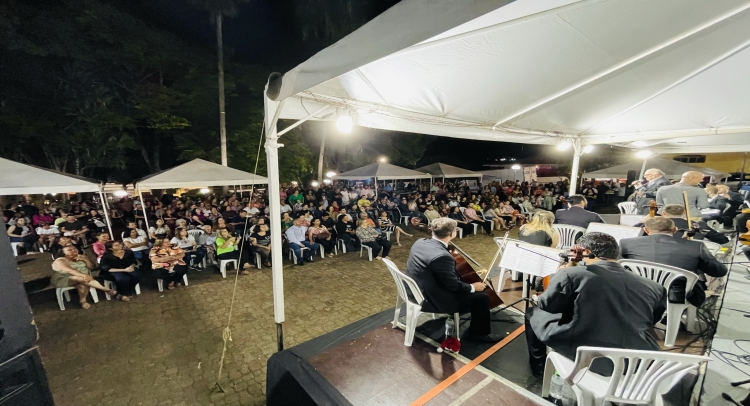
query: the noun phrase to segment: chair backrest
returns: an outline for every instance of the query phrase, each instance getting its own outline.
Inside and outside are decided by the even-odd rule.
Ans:
[[[459,209],[461,213],[465,213],[463,212],[467,209],[465,207],[459,206]]]
[[[716,256],[719,251],[721,250],[722,246],[723,245],[710,241],[703,239],[705,240],[701,240],[706,247],[713,256]]]
[[[697,281],[699,277],[695,273],[679,268],[661,264],[645,261],[623,259],[618,261],[622,266],[634,273],[658,283],[668,290],[675,279],[682,277],[686,279],[686,285],[685,292],[690,292]]]
[[[414,303],[416,300],[416,304],[420,305],[424,302],[424,298],[418,286],[414,280],[400,271],[392,261],[384,258],[382,261],[385,263],[393,278],[397,288],[399,297],[405,302],[409,302]],[[409,299],[407,288],[410,290],[415,300]]]
[[[191,230],[187,230],[188,235],[190,235],[196,238],[202,234],[203,234],[203,230],[199,229],[193,229]]]
[[[618,203],[618,210],[619,208],[621,214],[630,215],[632,215],[637,214],[637,210],[636,203],[634,202],[620,202],[622,203]]]
[[[645,351],[581,346],[577,350],[575,364],[570,376],[574,383],[580,382],[594,359],[603,357],[611,359],[615,367],[604,398],[605,403],[636,403],[651,404],[660,393],[660,386],[669,380],[669,385],[661,388],[662,392],[676,384],[685,374],[699,366],[702,362],[709,361],[710,357],[657,351]]]
[[[553,224],[552,227],[559,233],[560,239],[556,247],[556,248],[565,250],[571,248],[575,243],[578,238],[586,232],[586,229],[581,227],[571,225],[563,224]]]

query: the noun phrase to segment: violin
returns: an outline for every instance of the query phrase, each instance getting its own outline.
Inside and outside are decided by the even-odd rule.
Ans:
[[[649,203],[649,217],[653,218],[654,217],[656,216],[657,209],[657,205],[656,201],[652,200]]]
[[[560,196],[559,199],[560,203],[562,204],[564,209],[568,209],[570,206],[570,205],[567,200],[566,200],[564,196]]]
[[[563,263],[568,264],[571,266],[576,266],[583,260],[584,254],[585,249],[579,245],[574,245],[567,254],[561,253],[560,255],[563,259]],[[542,291],[546,291],[551,280],[552,275],[546,275],[542,280]]]
[[[489,296],[489,308],[493,309],[503,304],[503,302],[492,285],[490,281],[484,282],[484,278],[477,273],[469,263],[469,261],[482,268],[480,272],[486,274],[488,271],[482,267],[474,260],[453,243],[451,242],[448,246],[449,251],[455,260],[456,262],[456,271],[464,282],[469,283],[481,282],[487,285],[483,292]]]

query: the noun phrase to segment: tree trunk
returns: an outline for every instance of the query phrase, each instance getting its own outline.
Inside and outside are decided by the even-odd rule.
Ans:
[[[161,170],[160,167],[160,136],[156,135],[153,139],[152,156],[152,172],[158,172]]]
[[[228,166],[227,150],[226,129],[225,104],[224,77],[223,50],[222,19],[221,13],[216,13],[217,42],[218,64],[218,76],[219,98],[220,122],[220,134],[221,156],[221,164],[224,166]]]
[[[324,156],[326,139],[326,135],[324,134],[323,134],[321,142],[319,156],[317,172],[318,172],[318,176],[317,180],[322,186],[323,176]]]
[[[81,176],[81,172],[80,159],[79,157],[76,157],[74,161],[74,173],[77,175]]]

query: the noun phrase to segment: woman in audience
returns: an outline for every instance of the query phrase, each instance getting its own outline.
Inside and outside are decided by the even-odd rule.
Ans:
[[[493,229],[498,231],[506,229],[505,221],[500,217],[496,215],[494,210],[492,206],[482,203],[482,212],[485,219],[493,223]]]
[[[63,256],[63,248],[67,246],[73,246],[81,254],[83,254],[83,251],[78,240],[67,236],[61,236],[56,243],[52,245],[50,249],[50,253],[56,258]]]
[[[311,226],[308,229],[308,237],[311,242],[320,244],[323,247],[324,251],[328,253],[328,257],[333,257],[334,254],[335,240],[329,232],[327,228],[321,224],[321,219],[314,219]]]
[[[107,228],[106,220],[97,210],[93,209],[88,211],[88,214],[85,218],[85,223],[87,227],[92,235],[97,235],[102,232],[104,232]]]
[[[233,227],[229,224],[227,224],[226,220],[222,217],[218,219],[213,228],[215,234],[218,236],[221,231],[226,230],[230,235],[233,231]]]
[[[53,224],[54,219],[48,209],[44,209],[36,214],[32,215],[32,224],[34,227],[38,227],[39,223],[43,222],[49,225]]]
[[[106,243],[110,241],[110,236],[108,232],[102,232],[96,235],[96,241],[92,245],[92,249],[97,256],[98,259],[102,258],[103,255],[107,252]]]
[[[285,230],[293,225],[293,220],[291,217],[289,212],[286,212],[282,214],[281,225],[282,232],[286,231]]]
[[[189,234],[185,228],[177,228],[175,231],[175,237],[171,239],[170,244],[179,246],[184,251],[185,255],[184,260],[188,265],[193,264],[198,267],[201,264],[205,254],[202,250],[198,250],[197,242],[193,236]]]
[[[555,219],[554,214],[548,211],[541,210],[536,212],[532,220],[528,223],[521,226],[518,236],[519,240],[535,245],[550,247],[555,247],[559,242],[560,237],[556,230],[552,227]]]
[[[466,207],[463,214],[467,221],[473,224],[477,224],[481,226],[484,230],[486,234],[490,236],[495,236],[492,232],[493,222],[480,218],[477,212],[471,204]]]
[[[169,227],[165,225],[165,221],[161,218],[157,218],[154,225],[151,226],[148,231],[148,234],[151,241],[155,241],[157,239],[163,239],[168,237],[172,233]]]
[[[183,259],[185,254],[178,246],[171,245],[170,240],[165,238],[161,240],[156,240],[154,247],[150,250],[149,257],[152,264],[152,269],[159,271],[158,278],[163,280],[167,285],[167,290],[172,290],[176,287],[182,287],[183,277],[188,273],[188,267]]]
[[[388,216],[388,212],[382,211],[378,220],[378,226],[383,232],[388,231],[392,231],[395,235],[396,246],[403,246],[400,242],[400,235],[403,234],[409,237],[413,237],[413,235],[405,232],[401,227],[394,224],[393,223]]]
[[[271,251],[271,240],[269,231],[269,227],[265,224],[258,224],[255,228],[255,232],[249,237],[253,247],[253,252],[260,256],[260,261],[265,267],[270,267],[271,263],[269,262]]]
[[[452,211],[448,217],[457,221],[457,226],[463,230],[462,233],[467,236],[473,232],[473,227],[467,220],[461,212],[459,207],[457,206],[452,208]]]
[[[106,292],[111,296],[117,296],[117,290],[108,290],[92,277],[90,271],[96,266],[84,255],[80,254],[76,248],[70,244],[62,248],[62,252],[63,256],[55,260],[52,264],[53,274],[51,278],[50,284],[56,288],[75,287],[79,294],[79,303],[83,309],[89,309],[90,305],[86,300],[89,293],[89,289],[92,288]]]
[[[26,225],[26,218],[22,217],[16,219],[15,224],[10,226],[7,230],[7,232],[11,243],[20,243],[18,247],[23,249],[26,253],[30,252],[33,246],[39,238],[39,236],[33,232],[31,228]]]
[[[191,213],[191,225],[198,228],[202,227],[208,220],[206,216],[204,215],[203,210],[199,208],[195,208]]]
[[[143,236],[139,236],[137,229],[130,229],[127,237],[123,238],[123,242],[126,247],[132,251],[136,259],[143,260],[148,258],[149,243],[147,239]]]
[[[373,227],[365,220],[359,220],[357,224],[356,234],[361,243],[371,248],[374,258],[380,260],[383,258],[390,259],[388,255],[391,248],[391,242],[386,239],[378,230]]]
[[[125,250],[123,244],[118,241],[107,241],[105,244],[106,253],[100,257],[100,276],[108,280],[114,281],[117,288],[118,294],[115,298],[124,301],[130,301],[130,297],[136,294],[135,287],[140,281],[142,277],[140,270],[138,268],[138,263],[131,251]]]
[[[339,219],[335,226],[336,232],[338,238],[344,241],[345,247],[349,250],[356,249],[358,246],[359,239],[358,239],[355,228],[352,223],[350,217],[345,215]]]
[[[218,231],[216,242],[216,251],[218,260],[234,259],[239,261],[239,269],[242,269],[242,275],[250,275],[249,269],[253,268],[248,259],[249,257],[248,249],[238,249],[240,242],[239,237],[232,237],[226,228]]]

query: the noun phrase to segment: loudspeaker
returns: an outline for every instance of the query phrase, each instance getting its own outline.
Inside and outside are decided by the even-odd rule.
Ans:
[[[36,405],[45,406],[54,404],[38,349],[35,344],[37,333],[30,308],[7,233],[2,232],[0,236],[0,406],[21,405]]]

